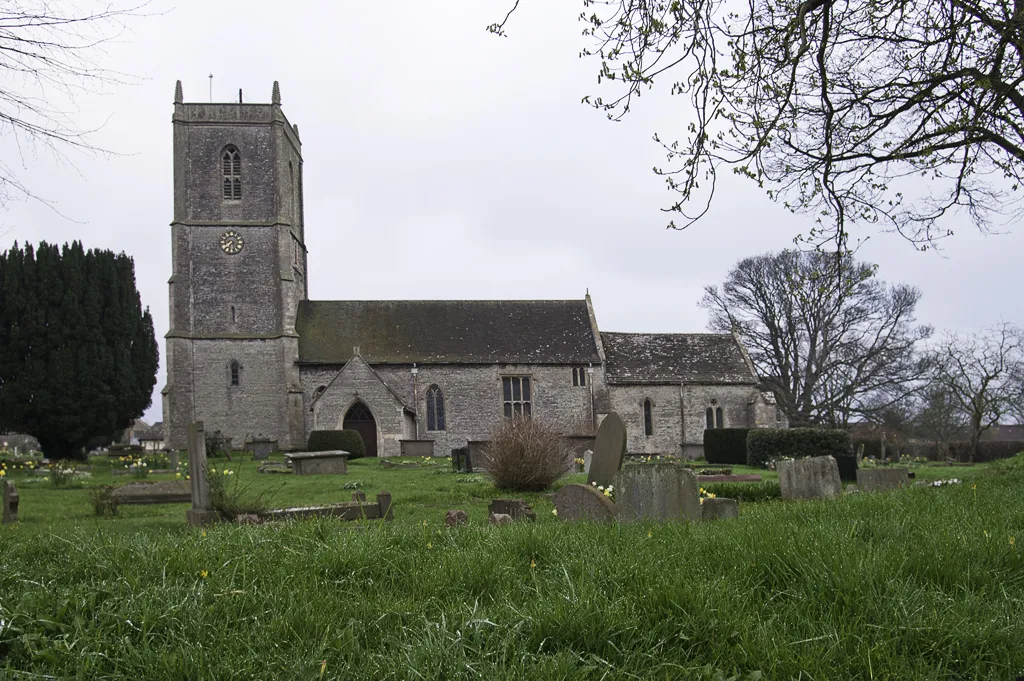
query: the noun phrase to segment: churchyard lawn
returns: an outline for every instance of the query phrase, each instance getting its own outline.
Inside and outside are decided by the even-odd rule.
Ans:
[[[350,500],[352,490],[341,486],[358,480],[369,498],[382,488],[392,492],[396,522],[346,523],[324,520],[255,526],[219,525],[202,530],[184,525],[185,504],[123,507],[115,518],[94,516],[88,488],[54,489],[48,484],[19,482],[21,523],[0,528],[0,678],[209,679],[650,679],[1012,679],[1024,669],[1024,459],[975,467],[917,466],[917,479],[961,478],[962,484],[845,496],[831,501],[747,503],[738,519],[699,524],[590,525],[561,523],[546,496],[497,493],[481,476],[454,475],[446,464],[415,469],[383,469],[377,460],[354,460],[345,476],[257,475],[255,461],[229,464],[239,485],[256,494],[274,491],[268,502],[275,507]],[[539,520],[499,528],[486,525],[486,505],[495,496],[518,496],[533,504]],[[450,530],[441,523],[446,509],[467,509],[471,525]],[[85,485],[110,484],[116,477],[96,468]]]

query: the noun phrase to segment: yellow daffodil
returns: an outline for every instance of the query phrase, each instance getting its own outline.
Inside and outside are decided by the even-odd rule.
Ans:
[[[558,514],[557,508],[556,508],[552,510],[552,515],[557,516]],[[1012,540],[1011,543],[1012,545]]]
[[[1013,536],[1009,536],[1009,544],[1011,547],[1015,546],[1015,537]]]
[[[648,538],[652,538],[653,536],[653,535],[652,531],[648,531],[647,536]]]
[[[536,568],[536,561],[532,559],[530,565],[531,569]]]
[[[205,537],[207,536],[207,532],[204,530],[202,530],[201,533],[201,537]]]
[[[432,543],[430,542],[427,543],[427,548],[428,550],[432,550]]]
[[[200,578],[205,579],[207,578],[209,574],[207,570],[200,570],[199,574]]]
[[[0,469],[0,477],[5,477],[6,475],[6,470]]]
[[[181,478],[182,476],[180,472],[176,472],[175,474],[176,478]]]

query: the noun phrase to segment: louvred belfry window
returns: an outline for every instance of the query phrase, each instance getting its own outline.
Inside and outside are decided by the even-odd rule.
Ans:
[[[222,157],[223,191],[223,198],[226,200],[240,200],[242,197],[240,152],[233,146],[229,146],[224,149]]]

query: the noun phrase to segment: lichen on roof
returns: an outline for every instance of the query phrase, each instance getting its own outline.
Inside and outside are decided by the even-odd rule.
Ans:
[[[606,358],[606,380],[610,383],[665,383],[755,384],[757,380],[750,370],[736,339],[730,334],[654,334],[601,332]]]

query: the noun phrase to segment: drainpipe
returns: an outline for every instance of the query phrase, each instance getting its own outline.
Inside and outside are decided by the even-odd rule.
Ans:
[[[419,434],[418,393],[418,384],[417,380],[418,370],[414,362],[411,372],[413,385],[413,396],[414,408],[416,412],[414,415],[414,439],[419,441]]]

